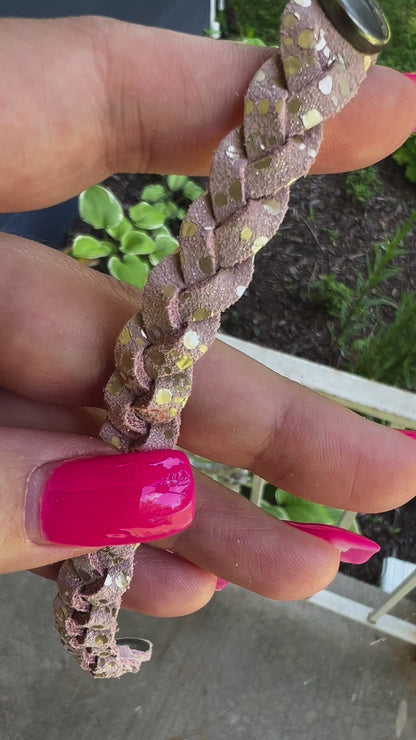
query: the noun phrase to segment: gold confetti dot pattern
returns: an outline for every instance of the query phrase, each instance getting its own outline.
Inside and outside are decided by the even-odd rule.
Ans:
[[[190,221],[184,221],[182,225],[181,232],[182,236],[185,237],[191,237],[196,233],[198,228],[197,224],[194,223]]]

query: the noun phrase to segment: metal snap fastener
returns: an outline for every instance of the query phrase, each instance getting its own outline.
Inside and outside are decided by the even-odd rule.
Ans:
[[[120,646],[127,646],[132,649],[137,650],[141,652],[145,652],[151,650],[151,644],[149,641],[142,638],[128,637],[124,638],[116,638],[116,644]]]
[[[387,19],[382,9],[375,0],[318,0],[319,4],[336,29],[354,48],[363,53],[374,54],[383,50],[390,41],[391,33]]]

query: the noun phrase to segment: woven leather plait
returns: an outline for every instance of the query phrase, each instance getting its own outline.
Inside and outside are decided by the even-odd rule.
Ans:
[[[144,291],[142,312],[127,323],[119,335],[115,350],[115,368],[104,393],[109,417],[101,430],[101,437],[122,452],[173,447],[178,439],[181,412],[191,392],[193,364],[206,353],[219,327],[221,312],[240,298],[251,280],[254,255],[274,236],[287,210],[290,184],[308,173],[320,147],[323,122],[342,108],[356,93],[375,57],[357,52],[333,27],[315,0],[290,0],[282,16],[279,48],[260,68],[249,85],[244,102],[243,126],[229,133],[219,145],[213,157],[208,191],[190,206],[180,229],[179,252],[163,260],[151,273]],[[117,677],[126,672],[139,670],[142,661],[150,659],[150,645],[139,651],[116,642],[117,616],[122,596],[131,579],[135,546],[113,547],[68,561],[61,567],[55,610],[56,623],[63,643],[83,667],[97,677]]]

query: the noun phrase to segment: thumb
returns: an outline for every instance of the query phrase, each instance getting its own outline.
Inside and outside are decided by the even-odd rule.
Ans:
[[[151,541],[177,533],[192,523],[194,509],[194,489],[190,465],[184,453],[170,450],[132,453],[125,455],[114,454],[102,441],[76,435],[8,428],[0,430],[0,572],[31,569],[79,555],[101,547]]]

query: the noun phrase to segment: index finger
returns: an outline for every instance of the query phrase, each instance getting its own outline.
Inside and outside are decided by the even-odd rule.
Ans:
[[[416,449],[414,441],[387,428],[372,423],[280,376],[218,341],[195,366],[194,388],[183,414],[180,442],[182,446],[206,457],[235,467],[248,468],[270,482],[296,495],[337,507],[360,511],[379,511],[396,507],[414,496],[416,485]],[[87,268],[48,248],[15,238],[12,250],[4,248],[2,258],[5,271],[0,275],[0,312],[6,319],[0,327],[0,340],[8,350],[0,359],[0,385],[18,394],[50,403],[98,404],[106,378],[111,370],[113,348],[116,334],[127,318],[135,312],[138,292]],[[9,274],[9,282],[1,283],[2,274]]]
[[[223,136],[241,122],[244,93],[252,77],[272,50],[229,42],[217,41],[100,18],[81,18],[42,20],[0,19],[0,67],[8,72],[1,77],[0,97],[3,102],[0,120],[0,210],[9,211],[40,208],[67,199],[115,172],[142,172],[208,174],[212,153]],[[412,131],[416,118],[416,86],[402,75],[383,68],[372,69],[359,94],[335,120],[326,124],[324,141],[315,171],[326,172],[363,167],[395,150]]]

